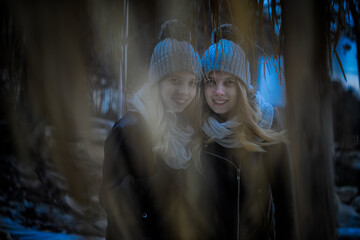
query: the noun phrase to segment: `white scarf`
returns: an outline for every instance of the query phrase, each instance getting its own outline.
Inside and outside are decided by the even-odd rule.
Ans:
[[[183,169],[187,168],[189,160],[191,159],[191,149],[188,145],[191,140],[194,133],[194,129],[189,126],[183,127],[179,126],[178,121],[178,117],[175,112],[167,111],[166,114],[168,121],[169,148],[168,153],[171,155],[164,158],[164,160],[169,167],[176,169]],[[132,111],[136,111],[140,113],[144,118],[146,122],[149,119],[147,114],[149,110],[146,105],[143,101],[141,97],[141,93],[137,93],[134,97],[130,102],[131,106],[133,107]],[[154,130],[150,129],[150,133]]]
[[[242,146],[240,142],[236,137],[234,133],[235,133],[237,128],[241,125],[238,118],[234,118],[227,121],[223,123],[219,123],[214,117],[210,116],[203,124],[202,129],[206,135],[213,139],[220,145],[227,148],[238,148]],[[264,129],[270,129],[273,123],[274,113],[273,106],[265,101],[258,90],[255,95],[256,97],[256,102],[261,112],[261,119],[259,119],[258,125]],[[255,139],[259,142],[262,142],[263,140],[259,138]]]
[[[175,169],[187,169],[188,163],[191,158],[191,150],[189,146],[189,142],[190,142],[194,133],[194,129],[188,125],[184,128],[179,126],[176,122],[176,116],[172,117],[169,117],[168,125],[169,131],[169,152],[172,156],[165,158],[165,162],[171,167]]]
[[[220,145],[227,148],[237,148],[241,147],[241,143],[239,141],[235,136],[236,129],[241,125],[237,118],[234,118],[222,123],[219,123],[214,117],[210,116],[204,123],[202,127],[202,129],[206,135],[213,139],[216,142]]]

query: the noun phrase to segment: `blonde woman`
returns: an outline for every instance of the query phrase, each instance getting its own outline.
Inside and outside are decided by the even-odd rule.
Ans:
[[[208,48],[202,58],[202,65],[205,77],[203,83],[204,110],[200,121],[205,143],[201,158],[198,164],[201,173],[204,199],[207,199],[202,206],[206,221],[207,229],[205,239],[292,239],[293,235],[292,197],[290,171],[285,143],[286,139],[283,132],[276,132],[271,129],[273,118],[273,111],[272,106],[264,102],[259,93],[255,94],[250,84],[250,75],[248,69],[248,63],[243,50],[235,41],[234,28],[227,23],[217,30],[222,34],[213,35],[213,39],[220,40]]]
[[[103,181],[100,194],[100,199],[107,213],[108,224],[106,238],[111,239],[174,239],[176,210],[180,201],[184,176],[192,158],[194,129],[191,123],[195,122],[190,119],[195,108],[196,95],[198,91],[198,82],[201,77],[200,59],[189,42],[189,36],[185,26],[176,20],[172,20],[163,24],[160,36],[160,41],[154,49],[151,59],[148,82],[135,95],[131,102],[131,110],[115,124],[105,143],[105,157],[103,169]]]

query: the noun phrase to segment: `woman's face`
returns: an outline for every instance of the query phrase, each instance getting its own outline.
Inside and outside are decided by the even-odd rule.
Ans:
[[[223,118],[227,120],[232,116],[235,111],[235,107],[237,102],[238,92],[239,92],[237,84],[237,78],[230,74],[223,72],[211,72],[204,83],[204,91],[205,99],[207,104],[212,110],[214,112]]]
[[[160,82],[160,92],[161,98],[164,104],[167,109],[176,112],[182,112],[191,102],[194,98],[196,94],[198,81],[196,75],[190,72],[186,71],[179,71],[170,74],[164,78]]]

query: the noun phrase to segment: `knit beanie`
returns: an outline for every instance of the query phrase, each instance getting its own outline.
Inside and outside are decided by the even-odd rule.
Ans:
[[[220,26],[220,28],[218,31],[215,29],[212,34],[212,44],[205,52],[202,58],[202,66],[205,77],[212,71],[220,71],[228,73],[233,75],[237,77],[242,80],[247,87],[251,88],[250,82],[250,78],[249,63],[246,58],[244,50],[237,44],[231,40],[225,39],[227,37],[234,34],[232,30],[232,24],[225,24]],[[222,38],[218,37],[220,32],[223,28]]]
[[[233,75],[237,77],[250,89],[252,89],[250,76],[249,63],[246,58],[244,50],[237,44],[233,41],[239,42],[240,40],[236,34],[237,28],[229,24],[224,24],[212,32],[212,44],[205,52],[202,58],[202,66],[204,75],[206,76],[213,71],[222,71]],[[274,110],[272,105],[264,100],[259,91],[255,92],[255,100],[261,112],[262,116],[258,123],[261,128],[266,129],[270,129],[272,125],[274,116]]]
[[[164,78],[167,75],[173,72],[180,71],[189,71],[195,74],[199,78],[201,78],[201,68],[199,55],[194,50],[194,49],[190,43],[190,35],[185,25],[177,20],[169,20],[162,25],[159,37],[160,42],[155,47],[151,57],[149,73],[149,80],[152,84],[157,82]]]

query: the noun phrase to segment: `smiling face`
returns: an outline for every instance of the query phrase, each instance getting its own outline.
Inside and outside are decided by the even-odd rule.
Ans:
[[[178,71],[180,72],[175,72],[167,76],[161,80],[160,85],[160,93],[162,101],[167,109],[178,113],[183,111],[191,102],[194,98],[196,94],[197,86],[198,81],[196,75],[190,72],[186,71]]]
[[[224,119],[227,120],[232,117],[235,112],[235,107],[237,102],[238,94],[239,90],[237,84],[238,79],[234,76],[230,74],[223,72],[213,72],[208,75],[208,77],[204,82],[204,93],[207,104],[212,110],[213,112],[217,114]]]

